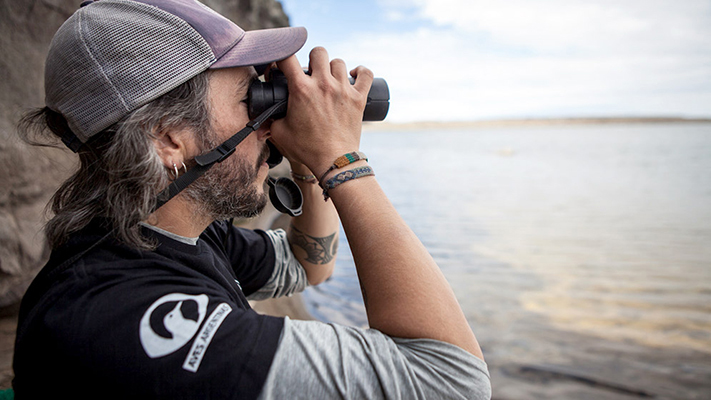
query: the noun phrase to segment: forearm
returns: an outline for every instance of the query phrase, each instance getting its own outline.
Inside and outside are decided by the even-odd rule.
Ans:
[[[321,283],[331,276],[334,268],[338,245],[338,236],[339,220],[335,208],[330,200],[325,203],[320,187],[316,184],[295,179],[304,196],[303,215],[293,218],[289,229],[288,236],[292,251],[306,271],[309,284],[314,285]],[[307,175],[311,172],[304,166],[292,162],[292,170],[299,175]]]
[[[398,214],[373,176],[351,181],[332,190],[330,194],[339,213],[353,254],[363,294],[370,326],[390,336],[409,338],[431,338],[454,344],[483,359],[481,350],[448,283],[432,258],[419,240]]]
[[[369,176],[352,180],[331,189],[329,193],[339,214],[353,254],[364,295],[370,326],[388,335],[409,338],[430,338],[454,344],[481,358],[481,351],[471,330],[448,283],[422,244],[400,217],[382,191],[374,177]],[[344,61],[333,59],[329,64],[327,51],[317,47],[310,54],[310,75],[306,75],[294,56],[277,63],[289,80],[289,99],[287,117],[272,124],[272,138],[286,150],[290,160],[299,160],[317,174],[324,174],[338,157],[359,149],[362,118],[373,76],[367,68],[359,67],[351,71],[356,83],[350,85]],[[365,162],[359,161],[348,166],[354,168]]]

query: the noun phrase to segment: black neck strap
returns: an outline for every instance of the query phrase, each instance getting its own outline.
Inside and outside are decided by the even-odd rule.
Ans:
[[[287,101],[286,99],[275,104],[266,110],[256,118],[248,122],[244,128],[225,141],[219,146],[207,153],[198,156],[194,158],[196,165],[191,168],[185,173],[176,179],[165,189],[157,195],[157,202],[154,211],[161,207],[210,169],[216,163],[220,163],[235,152],[236,146],[240,144],[247,136],[258,129],[266,120],[270,118],[273,114],[283,112],[286,107]]]
[[[245,127],[212,151],[196,157],[195,161],[197,165],[189,170],[183,175],[174,181],[164,190],[158,196],[158,201],[154,211],[166,203],[203,174],[214,164],[222,161],[234,153],[236,146],[240,143],[251,133],[255,131],[273,114],[279,112],[283,112],[286,107],[286,100],[283,100],[268,109],[253,120],[247,123]],[[83,256],[97,246],[112,236],[114,229],[112,229],[100,239],[84,250],[76,254],[72,257],[66,260],[56,267],[46,272],[45,279],[52,279],[58,274],[65,270]]]

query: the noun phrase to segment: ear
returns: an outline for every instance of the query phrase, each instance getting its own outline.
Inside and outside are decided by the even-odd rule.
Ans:
[[[173,168],[173,163],[179,165],[185,161],[191,147],[189,141],[192,139],[191,132],[186,130],[167,130],[167,131],[156,133],[152,139],[157,153],[161,159],[164,166],[171,169]]]

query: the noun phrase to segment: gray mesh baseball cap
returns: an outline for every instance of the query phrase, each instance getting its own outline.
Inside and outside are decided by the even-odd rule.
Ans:
[[[281,28],[245,31],[231,21],[196,0],[102,0],[84,3],[59,29],[51,42],[45,68],[45,105],[66,118],[71,129],[81,142],[85,142],[92,136],[112,125],[132,111],[164,94],[209,68],[221,68],[260,65],[283,59],[295,53],[303,46],[307,36],[305,28]]]

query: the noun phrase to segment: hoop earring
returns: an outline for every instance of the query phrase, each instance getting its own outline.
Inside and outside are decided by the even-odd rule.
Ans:
[[[187,168],[184,162],[181,162],[182,165],[185,172],[186,174],[187,172]]]
[[[174,179],[177,179],[179,175],[179,171],[176,164],[174,163],[173,162],[174,171],[174,175],[175,175]]]

